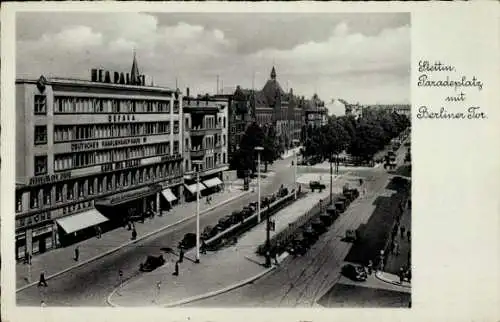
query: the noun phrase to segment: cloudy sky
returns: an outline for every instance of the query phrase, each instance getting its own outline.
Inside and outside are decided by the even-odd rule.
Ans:
[[[153,77],[155,85],[175,87],[176,78],[180,89],[190,88],[192,93],[215,93],[217,85],[217,74],[224,87],[234,87],[238,84],[250,89],[254,78],[255,88],[260,89],[269,77],[271,66],[275,65],[280,83],[285,90],[293,87],[294,93],[310,97],[316,92],[326,101],[340,97],[350,102],[372,103],[408,103],[410,98],[410,14],[378,13],[349,14],[327,13],[298,14],[292,13],[264,13],[260,14],[230,13],[221,14],[191,13],[18,13],[16,30],[17,42],[17,77],[28,78],[44,75],[90,79],[90,69],[96,67],[126,72],[130,70],[134,47],[136,50],[140,72]]]

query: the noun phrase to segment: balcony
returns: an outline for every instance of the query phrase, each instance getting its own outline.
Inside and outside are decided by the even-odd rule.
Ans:
[[[206,150],[200,147],[196,148],[194,148],[190,150],[190,155],[192,158],[203,157],[205,155],[206,151]]]
[[[189,129],[191,136],[201,136],[215,134],[219,133],[222,131],[222,127],[207,128],[205,127],[197,126],[199,127],[194,127]]]

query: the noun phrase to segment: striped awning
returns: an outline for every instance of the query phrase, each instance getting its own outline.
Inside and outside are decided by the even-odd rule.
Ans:
[[[103,216],[100,212],[95,209],[92,209],[87,211],[58,219],[56,219],[57,224],[68,234],[90,227],[100,224],[109,220],[107,217]]]
[[[190,193],[194,194],[198,191],[196,182],[195,184],[187,185],[185,183],[185,187]],[[206,189],[206,187],[201,183],[199,183],[198,186],[200,192]]]
[[[217,177],[216,177],[203,181],[203,183],[207,188],[211,188],[219,185],[224,183]]]
[[[166,198],[167,201],[171,202],[177,200],[177,197],[175,196],[171,190],[171,189],[168,188],[162,191],[162,195]]]

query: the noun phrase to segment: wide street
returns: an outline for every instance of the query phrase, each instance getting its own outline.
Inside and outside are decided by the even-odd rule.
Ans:
[[[195,218],[173,227],[169,228],[158,234],[97,260],[65,273],[48,281],[49,287],[45,288],[30,287],[17,293],[17,305],[30,305],[39,306],[41,298],[52,306],[105,306],[106,297],[118,283],[118,271],[121,269],[125,278],[129,277],[137,273],[140,264],[148,255],[160,253],[160,247],[173,247],[181,240],[185,233],[194,232],[196,227]],[[281,184],[290,186],[293,182],[293,169],[290,165],[292,157],[277,161],[269,168],[274,174],[262,182],[262,196],[277,191]],[[201,228],[216,223],[218,219],[230,213],[234,210],[241,208],[257,198],[256,192],[233,201],[201,216],[200,223]]]
[[[347,229],[356,229],[361,223],[367,223],[375,208],[375,200],[381,195],[391,194],[386,188],[391,176],[381,166],[377,168],[351,171],[350,175],[365,177],[367,195],[354,202],[345,213],[341,215],[333,225],[304,256],[295,257],[289,256],[275,271],[264,277],[238,289],[209,298],[184,305],[186,307],[315,307],[322,306],[333,307],[346,306],[350,307],[361,306],[394,306],[399,307],[406,306],[410,295],[408,291],[401,288],[381,281],[371,275],[366,282],[352,282],[341,276],[340,271],[346,256],[351,248],[351,244],[341,241]],[[405,148],[400,148],[397,154],[398,165],[402,163]],[[332,298],[331,293],[336,293]]]

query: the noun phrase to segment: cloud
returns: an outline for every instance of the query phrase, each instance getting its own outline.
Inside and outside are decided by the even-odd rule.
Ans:
[[[285,90],[292,86],[297,94],[309,96],[316,92],[326,100],[336,97],[363,102],[377,101],[390,103],[409,100],[410,36],[410,28],[407,20],[391,16],[385,20],[379,15],[365,20],[348,16],[344,20],[334,15],[321,15],[317,16],[280,14],[257,16],[244,14],[228,15],[166,15],[126,13],[111,13],[75,15],[43,14],[38,15],[20,14],[18,23],[17,58],[17,73],[19,77],[37,77],[42,74],[89,79],[89,69],[96,67],[126,71],[130,68],[133,49],[137,51],[140,71],[153,77],[157,85],[174,86],[176,81],[182,89],[188,85],[193,93],[215,92],[217,75],[226,86],[262,87],[268,78],[273,63],[277,66],[278,78]],[[313,26],[310,31],[304,26]]]

